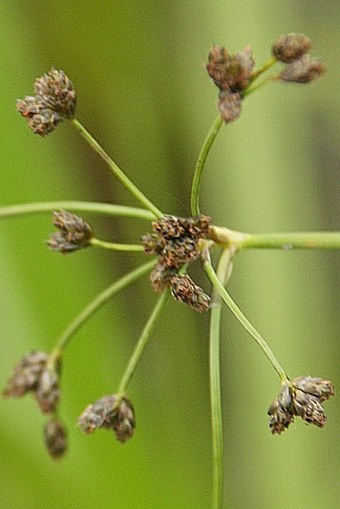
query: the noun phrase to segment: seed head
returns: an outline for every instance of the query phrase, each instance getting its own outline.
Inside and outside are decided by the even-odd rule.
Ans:
[[[17,100],[17,110],[21,115],[27,119],[29,127],[34,133],[44,137],[51,132],[65,119],[70,119],[74,117],[76,105],[76,95],[72,83],[63,71],[54,68],[41,77],[36,79],[34,87],[36,96],[27,96],[21,100]]]
[[[331,381],[319,378],[315,378],[307,376],[294,378],[293,383],[295,388],[305,393],[309,394],[318,398],[320,402],[327,400],[332,396],[334,396],[334,387]]]
[[[202,214],[195,218],[185,218],[169,215],[165,215],[158,220],[152,223],[153,233],[142,236],[142,242],[144,249],[147,254],[158,254],[160,257],[159,261],[161,265],[168,267],[170,269],[174,268],[179,269],[183,263],[190,263],[200,257],[200,252],[198,248],[199,240],[207,237],[209,233],[210,218]]]
[[[150,278],[151,284],[155,292],[160,293],[170,286],[171,282],[171,278],[176,274],[178,269],[175,267],[170,267],[165,264],[161,262],[157,262],[154,268],[150,274]]]
[[[321,58],[312,58],[309,54],[305,54],[300,58],[287,65],[280,74],[279,79],[286,82],[292,82],[304,84],[309,83],[313,81],[326,72],[326,66]]]
[[[218,108],[225,123],[228,123],[236,119],[240,116],[242,108],[242,100],[241,96],[239,92],[231,92],[229,90],[225,91],[221,91],[219,94],[218,104]]]
[[[279,434],[287,428],[294,419],[292,404],[292,398],[289,386],[285,384],[282,389],[277,399],[273,402],[268,411],[268,415],[271,417],[269,425],[271,429],[273,434]]]
[[[90,241],[93,236],[93,228],[82,218],[69,212],[63,210],[59,212],[53,212],[53,223],[59,231],[51,235],[51,236],[47,243],[51,250],[60,252],[65,254],[87,247],[90,243]]]
[[[64,71],[54,68],[53,68],[41,77],[36,79],[34,87],[36,95],[46,104],[46,106],[55,111],[65,118],[71,118],[74,116],[76,107],[76,94],[72,83]]]
[[[60,358],[51,360],[48,354],[44,352],[32,352],[22,358],[20,362],[15,367],[12,376],[9,380],[3,392],[4,397],[20,397],[32,391],[40,408],[43,413],[53,412],[56,408],[60,398],[59,382],[59,378],[61,363]]]
[[[244,49],[245,50],[234,55],[230,55],[225,47],[217,45],[214,45],[208,56],[207,70],[209,75],[220,90],[226,90],[234,92],[243,90],[249,83],[255,63],[252,54],[252,50],[249,46]]]
[[[177,274],[171,278],[171,293],[174,298],[178,301],[187,304],[191,308],[200,313],[207,311],[210,307],[210,303],[211,299],[209,295],[206,294],[202,288],[195,284],[188,274]]]
[[[113,430],[118,441],[124,442],[133,437],[135,426],[135,416],[132,404],[127,398],[114,395],[108,395],[98,400],[94,403],[89,405],[78,419],[78,425],[83,432],[89,434],[100,428],[111,429]]]
[[[222,46],[214,45],[208,57],[207,71],[220,91],[217,106],[225,123],[231,122],[239,117],[241,113],[242,92],[249,84],[253,73],[253,69],[255,62],[253,56],[251,47],[247,46],[243,51],[233,55],[229,55],[228,51]]]
[[[306,423],[315,425],[321,428],[326,424],[326,417],[323,406],[321,403],[334,395],[334,385],[328,380],[306,376],[307,377],[297,377],[291,382],[287,383],[283,383],[281,391],[277,399],[273,402],[268,411],[270,418],[269,425],[273,434],[279,434],[293,422],[295,416],[301,417]]]
[[[275,58],[280,61],[286,63],[290,63],[295,60],[301,57],[305,54],[311,49],[312,45],[311,41],[308,37],[303,34],[297,33],[291,33],[287,35],[281,35],[275,42],[272,46],[272,53]]]
[[[3,393],[5,397],[20,397],[31,391],[35,391],[37,389],[41,375],[46,365],[48,358],[48,354],[44,352],[33,351],[22,358],[18,364],[14,368],[12,376],[8,381]]]
[[[53,459],[58,459],[65,454],[67,447],[67,438],[66,429],[60,421],[56,419],[52,419],[47,422],[44,428],[44,439],[47,450],[50,455]]]
[[[51,366],[47,363],[46,367],[42,372],[36,389],[34,393],[36,400],[40,408],[43,413],[48,413],[53,412],[56,408],[58,404],[60,397],[59,379],[60,371],[60,364]]]
[[[157,234],[155,233],[148,233],[144,235],[141,238],[142,245],[146,254],[155,255],[161,255],[166,243],[164,239]]]

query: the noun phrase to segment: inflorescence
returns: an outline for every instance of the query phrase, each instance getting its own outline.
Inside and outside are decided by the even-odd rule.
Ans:
[[[83,218],[64,210],[57,212],[53,212],[53,223],[58,231],[52,234],[50,238],[47,242],[47,244],[52,251],[58,251],[64,254],[70,253],[89,246],[90,242],[93,237],[93,229]]]
[[[66,431],[63,425],[55,415],[60,398],[60,392],[59,383],[61,368],[61,358],[52,356],[40,351],[33,351],[23,357],[20,361],[14,368],[12,375],[3,391],[3,396],[15,398],[23,396],[29,393],[33,394],[42,413],[49,416],[49,420],[44,429],[44,433],[45,441],[48,451],[53,458],[58,458],[63,455],[66,449]]]
[[[186,304],[193,309],[200,313],[208,310],[210,306],[210,298],[201,287],[195,284],[189,275],[179,273],[183,266],[196,260],[201,256],[200,247],[200,240],[208,238],[211,219],[202,214],[196,218],[183,218],[170,215],[166,215],[151,224],[153,233],[145,234],[142,238],[142,244],[146,254],[159,255],[158,260],[150,276],[152,286],[156,292],[161,292],[170,287],[172,296],[177,300]]]
[[[303,84],[311,82],[326,72],[326,67],[321,58],[311,57],[308,52],[312,47],[311,40],[303,34],[292,33],[279,37],[272,46],[272,52],[273,60],[260,71],[254,72],[255,61],[253,57],[252,49],[249,45],[241,52],[231,56],[225,47],[218,45],[214,45],[208,56],[208,62],[206,66],[209,75],[219,89],[218,101],[217,105],[224,123],[228,123],[238,118],[241,113],[242,101],[246,94],[251,91],[251,84],[259,75],[277,62],[286,64],[281,72],[277,75],[270,76],[270,79]]]
[[[294,417],[300,417],[307,423],[322,428],[326,422],[326,418],[323,407],[321,403],[328,399],[334,395],[334,386],[329,380],[325,380],[308,376],[302,376],[294,379],[290,382],[283,383],[278,397],[271,405],[268,411],[270,417],[270,421],[269,425],[273,434],[280,434],[294,421]]]
[[[83,432],[87,434],[93,433],[97,429],[101,428],[110,429],[115,433],[117,440],[123,443],[132,438],[135,427],[135,415],[133,406],[130,400],[125,397],[120,397],[117,395],[108,395],[89,405],[78,419],[78,425]]]
[[[52,68],[49,72],[36,79],[34,87],[35,96],[27,96],[22,100],[17,100],[17,111],[28,120],[29,127],[36,135],[45,136],[51,132],[65,119],[70,119],[74,117],[76,106],[76,95],[71,81],[64,71]]]
[[[325,65],[321,59],[311,57],[308,52],[312,47],[311,40],[302,34],[293,33],[279,37],[272,46],[272,57],[260,70],[254,71],[255,62],[251,47],[247,46],[243,51],[232,56],[224,46],[214,45],[208,56],[207,71],[219,90],[218,107],[222,120],[227,123],[237,119],[241,112],[242,103],[247,94],[271,80],[300,83],[309,83],[325,72]],[[201,258],[203,250],[219,242],[215,237],[209,237],[212,230],[211,219],[202,213],[196,217],[183,218],[172,215],[163,215],[153,206],[150,210],[158,219],[151,223],[152,233],[144,234],[141,241],[145,254],[156,256],[157,260],[150,275],[151,287],[158,293],[169,291],[176,300],[200,313],[210,310],[211,297],[187,275],[188,265]],[[44,440],[49,453],[54,459],[62,456],[66,449],[67,432],[57,416],[60,398],[60,383],[62,343],[50,354],[34,351],[23,357],[16,366],[3,392],[4,397],[19,397],[29,393],[33,394],[42,412],[49,417],[44,430]],[[49,72],[36,79],[34,87],[35,95],[17,101],[17,110],[28,122],[29,128],[36,134],[44,136],[51,132],[64,120],[75,120],[76,96],[72,82],[62,70],[52,68]],[[311,377],[299,377],[290,382],[287,376],[282,384],[280,394],[269,408],[270,426],[273,434],[279,434],[291,424],[296,416],[307,422],[323,428],[326,420],[322,403],[334,395],[334,387],[330,381]],[[133,436],[135,425],[135,413],[131,401],[120,390],[118,394],[112,394],[101,398],[88,406],[79,418],[78,425],[84,433],[91,433],[100,428],[112,430],[119,442],[124,442]],[[87,247],[95,242],[93,228],[83,218],[64,210],[53,213],[53,222],[57,230],[47,242],[50,249],[65,254]],[[255,86],[253,82],[277,62],[285,65],[279,74],[271,75]],[[87,133],[89,144],[98,147],[97,142]],[[99,153],[105,152],[100,148]]]

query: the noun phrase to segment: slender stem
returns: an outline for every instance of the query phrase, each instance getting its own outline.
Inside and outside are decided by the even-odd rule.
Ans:
[[[139,245],[128,244],[114,243],[104,241],[96,238],[92,238],[90,241],[90,245],[97,247],[116,251],[135,252],[143,252],[144,250],[143,246]]]
[[[221,128],[223,121],[220,114],[218,114],[208,133],[206,138],[204,141],[198,157],[194,172],[191,191],[191,212],[193,216],[200,214],[199,203],[200,194],[202,179],[202,175],[203,171],[208,155],[217,135]]]
[[[267,60],[260,69],[259,69],[252,74],[250,81],[250,83],[252,83],[261,75],[266,71],[272,67],[277,63],[277,59],[273,56]]]
[[[169,292],[164,292],[159,298],[145,326],[134,350],[131,356],[128,364],[122,377],[119,385],[118,394],[123,396],[134,373],[139,360],[147,344],[150,337],[152,331],[156,323],[160,316],[162,310],[169,295]]]
[[[247,235],[239,242],[234,245],[241,249],[250,249],[250,248],[265,249],[272,248],[285,250],[302,249],[340,249],[340,232],[291,232],[286,233],[276,233]]]
[[[211,264],[210,261],[205,261],[204,265],[204,269],[212,283],[221,296],[226,305],[227,305],[234,315],[260,347],[267,357],[283,382],[287,382],[288,378],[284,370],[276,358],[273,352],[263,337],[258,332],[255,328],[249,321],[236,304],[226,290],[220,281]]]
[[[268,75],[270,76],[266,76],[263,80],[259,82],[254,85],[250,85],[245,89],[243,90],[242,95],[241,93],[243,99],[247,97],[252,93],[257,90],[261,88],[266,84],[269,82],[277,79],[277,76],[275,75]]]
[[[40,213],[44,213],[62,209],[88,212],[120,217],[127,217],[144,219],[150,221],[154,219],[154,214],[149,211],[139,208],[95,202],[71,201],[52,201],[50,202],[40,202],[7,206],[0,208],[0,218]]]
[[[212,509],[218,509],[222,508],[223,476],[223,435],[220,378],[220,333],[221,311],[221,306],[212,308],[210,315],[210,340],[209,347],[210,353],[209,357],[210,369],[210,396],[211,414],[212,436],[213,470],[213,500]]]
[[[140,201],[157,219],[163,216],[162,212],[153,204],[125,174],[118,166],[110,157],[102,147],[86,129],[77,119],[72,119],[71,122],[74,126],[80,133],[87,142],[99,155],[108,165],[112,172],[129,192],[134,195],[136,199]]]
[[[201,148],[197,161],[194,172],[191,191],[191,211],[192,215],[197,215],[200,213],[199,202],[203,171],[209,152],[223,123],[223,120],[220,114],[218,114],[205,139]],[[259,85],[252,87],[252,83],[263,73],[274,65],[277,61],[275,57],[271,57],[260,69],[253,74],[249,84],[242,92],[242,98],[244,98],[258,88],[264,85],[270,78],[263,80]]]
[[[93,299],[76,317],[69,325],[61,335],[57,341],[56,346],[54,347],[52,355],[60,355],[76,332],[86,323],[93,314],[115,294],[117,293],[151,270],[155,262],[151,261],[137,268],[116,281]]]
[[[237,250],[250,249],[254,248],[259,249],[279,249],[283,250],[304,249],[340,249],[340,232],[289,232],[277,233],[251,234],[239,232],[223,227],[215,226],[211,226],[209,231],[210,239],[221,246],[228,247],[232,246]]]
[[[222,302],[220,295],[214,287],[213,294],[213,305],[210,316],[210,337],[209,341],[210,389],[211,418],[212,428],[213,469],[213,509],[222,509],[223,479],[223,432],[221,394],[220,369],[220,329]],[[220,258],[217,271],[219,279],[225,282],[228,276],[230,260],[230,252],[225,249]]]

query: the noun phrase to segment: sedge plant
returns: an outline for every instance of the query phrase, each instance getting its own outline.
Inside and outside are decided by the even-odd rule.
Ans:
[[[52,220],[56,229],[47,242],[47,246],[53,251],[68,255],[84,248],[99,248],[113,251],[140,252],[141,256],[152,257],[112,283],[91,301],[64,329],[51,352],[33,351],[25,355],[16,366],[3,392],[5,397],[17,397],[32,393],[40,409],[47,418],[44,430],[44,439],[49,454],[55,459],[62,457],[67,449],[66,425],[59,418],[61,369],[66,348],[77,332],[107,300],[148,273],[152,289],[159,295],[118,384],[109,394],[100,397],[85,408],[78,419],[78,426],[85,433],[91,433],[100,428],[111,430],[119,442],[123,443],[132,438],[135,430],[135,411],[128,394],[130,382],[169,297],[188,306],[194,312],[210,314],[209,339],[210,405],[211,411],[213,472],[212,509],[222,509],[223,445],[220,371],[220,336],[221,314],[225,305],[258,345],[279,377],[280,392],[268,409],[270,431],[279,435],[299,417],[307,423],[321,428],[326,424],[323,402],[335,394],[332,382],[324,378],[301,375],[290,379],[267,342],[245,315],[227,290],[234,259],[240,251],[247,249],[340,249],[340,232],[307,232],[252,234],[233,230],[225,226],[216,225],[206,212],[201,212],[200,205],[203,172],[210,151],[223,126],[236,120],[241,114],[244,102],[249,95],[272,82],[309,84],[325,72],[325,65],[321,59],[310,56],[311,40],[303,34],[294,33],[279,37],[272,46],[270,59],[256,70],[251,47],[232,55],[222,46],[215,44],[209,53],[206,69],[218,90],[218,114],[204,140],[193,173],[190,204],[192,217],[179,217],[162,211],[136,186],[76,117],[76,95],[73,84],[64,71],[53,68],[34,82],[34,95],[17,101],[17,110],[27,121],[32,132],[43,137],[54,131],[59,124],[67,120],[107,165],[112,174],[140,203],[140,208],[114,204],[70,201],[34,203],[0,208],[0,218],[39,213],[52,213]],[[133,245],[106,241],[96,237],[94,227],[81,215],[92,212],[117,217],[145,220],[147,233]],[[198,286],[189,274],[191,265],[199,261],[207,277],[207,291]],[[211,260],[212,251],[217,253],[215,266]]]

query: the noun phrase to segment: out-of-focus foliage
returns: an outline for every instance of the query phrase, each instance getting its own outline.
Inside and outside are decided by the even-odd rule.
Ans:
[[[325,59],[329,70],[325,77],[309,86],[275,84],[248,97],[239,120],[222,130],[209,158],[204,179],[202,210],[218,224],[245,231],[340,230],[340,201],[339,138],[340,134],[339,53],[340,6],[338,2],[266,1],[97,2],[42,2],[15,1],[0,3],[1,55],[1,160],[0,205],[58,199],[80,199],[136,204],[67,122],[44,140],[32,134],[15,110],[15,99],[31,93],[34,79],[55,66],[66,71],[74,83],[78,96],[77,116],[140,187],[163,211],[188,215],[190,183],[197,153],[215,115],[216,92],[202,65],[214,41],[236,51],[251,43],[258,64],[270,56],[270,46],[279,34],[295,31],[306,33],[314,41],[315,53]],[[74,426],[78,416],[88,403],[114,391],[155,298],[146,278],[105,306],[72,341],[64,357],[62,418],[69,428],[69,454],[55,464],[43,449],[42,432],[44,422],[31,399],[1,401],[1,437],[0,506],[10,509],[108,508],[207,509],[211,500],[211,449],[208,385],[208,320],[171,301],[128,390],[136,410],[137,426],[134,438],[123,446],[103,431],[87,437]],[[274,370],[226,310],[223,326],[223,396],[225,444],[225,507],[334,509],[340,506],[339,404],[336,398],[325,406],[330,420],[322,431],[297,422],[281,436],[271,437],[265,412],[280,388]],[[12,366],[31,349],[49,350],[68,322],[101,290],[144,259],[142,255],[125,255],[89,250],[65,257],[48,251],[43,241],[53,229],[48,215],[1,221],[1,381],[3,387]],[[253,251],[238,256],[229,288],[244,312],[262,332],[291,376],[308,375],[330,378],[340,388],[339,355],[339,253]],[[89,218],[101,238],[135,242],[148,227],[147,223]]]

